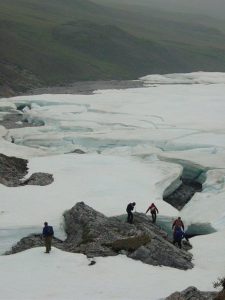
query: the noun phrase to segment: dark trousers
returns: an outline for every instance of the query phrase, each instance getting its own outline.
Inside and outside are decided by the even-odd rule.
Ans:
[[[131,212],[127,212],[128,214],[127,218],[127,222],[131,224],[133,223],[133,213]]]
[[[152,218],[152,222],[155,223],[156,221],[156,212],[152,211],[154,212],[151,212]]]
[[[46,253],[49,253],[51,251],[52,237],[53,236],[47,236],[43,239],[45,240]]]
[[[185,238],[188,243],[189,241],[188,236],[184,233],[184,238]]]
[[[179,248],[181,249],[182,248],[182,244],[181,243],[182,239],[177,239],[175,240],[174,238],[173,242],[174,246],[177,242]]]

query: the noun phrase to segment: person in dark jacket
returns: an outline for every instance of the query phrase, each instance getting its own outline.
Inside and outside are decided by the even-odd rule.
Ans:
[[[133,203],[129,203],[127,206],[127,207],[126,211],[128,215],[127,218],[127,222],[131,224],[133,223],[133,214],[132,212],[136,204],[134,201]]]
[[[152,216],[152,222],[155,223],[156,221],[157,214],[160,212],[158,210],[154,203],[152,203],[147,210],[146,213],[146,215],[149,210]]]
[[[45,243],[46,251],[45,253],[50,253],[51,249],[52,239],[54,234],[53,227],[48,225],[48,222],[44,222],[43,232],[42,233]]]

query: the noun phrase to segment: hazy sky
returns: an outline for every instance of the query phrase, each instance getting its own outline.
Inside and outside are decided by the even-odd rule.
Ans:
[[[208,14],[212,16],[216,16],[218,17],[225,18],[225,0],[142,0],[151,3],[153,3],[158,6],[162,8],[167,8],[171,9],[180,10],[184,12],[200,13],[204,14]]]
[[[225,0],[102,0],[100,1],[101,3],[108,2],[113,2],[130,4],[141,5],[143,5],[141,4],[153,6],[161,9],[170,10],[177,12],[200,14],[207,15],[214,17],[218,17],[222,19],[225,19]]]

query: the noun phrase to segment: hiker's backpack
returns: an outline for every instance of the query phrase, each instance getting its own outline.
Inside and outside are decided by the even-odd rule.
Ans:
[[[47,231],[47,235],[49,236],[53,236],[54,234],[53,227],[52,226],[48,226]]]

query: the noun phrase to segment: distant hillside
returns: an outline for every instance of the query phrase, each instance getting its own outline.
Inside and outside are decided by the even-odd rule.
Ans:
[[[210,22],[208,26],[205,18],[200,19],[190,15],[182,15],[178,13],[164,12],[153,8],[114,2],[107,0],[98,0],[94,2],[82,0],[0,0],[0,95],[10,95],[21,92],[34,87],[66,84],[77,80],[120,79],[133,79],[143,75],[153,73],[186,72],[199,70],[216,71],[225,71],[225,36],[217,22]]]
[[[185,13],[187,14],[204,15],[208,17],[219,19],[225,21],[225,1],[223,0],[183,0],[138,0],[140,1],[132,0],[93,0],[94,2],[99,3],[105,5],[122,6],[120,5],[127,6],[146,7],[146,8],[157,9],[162,11],[173,12]]]

